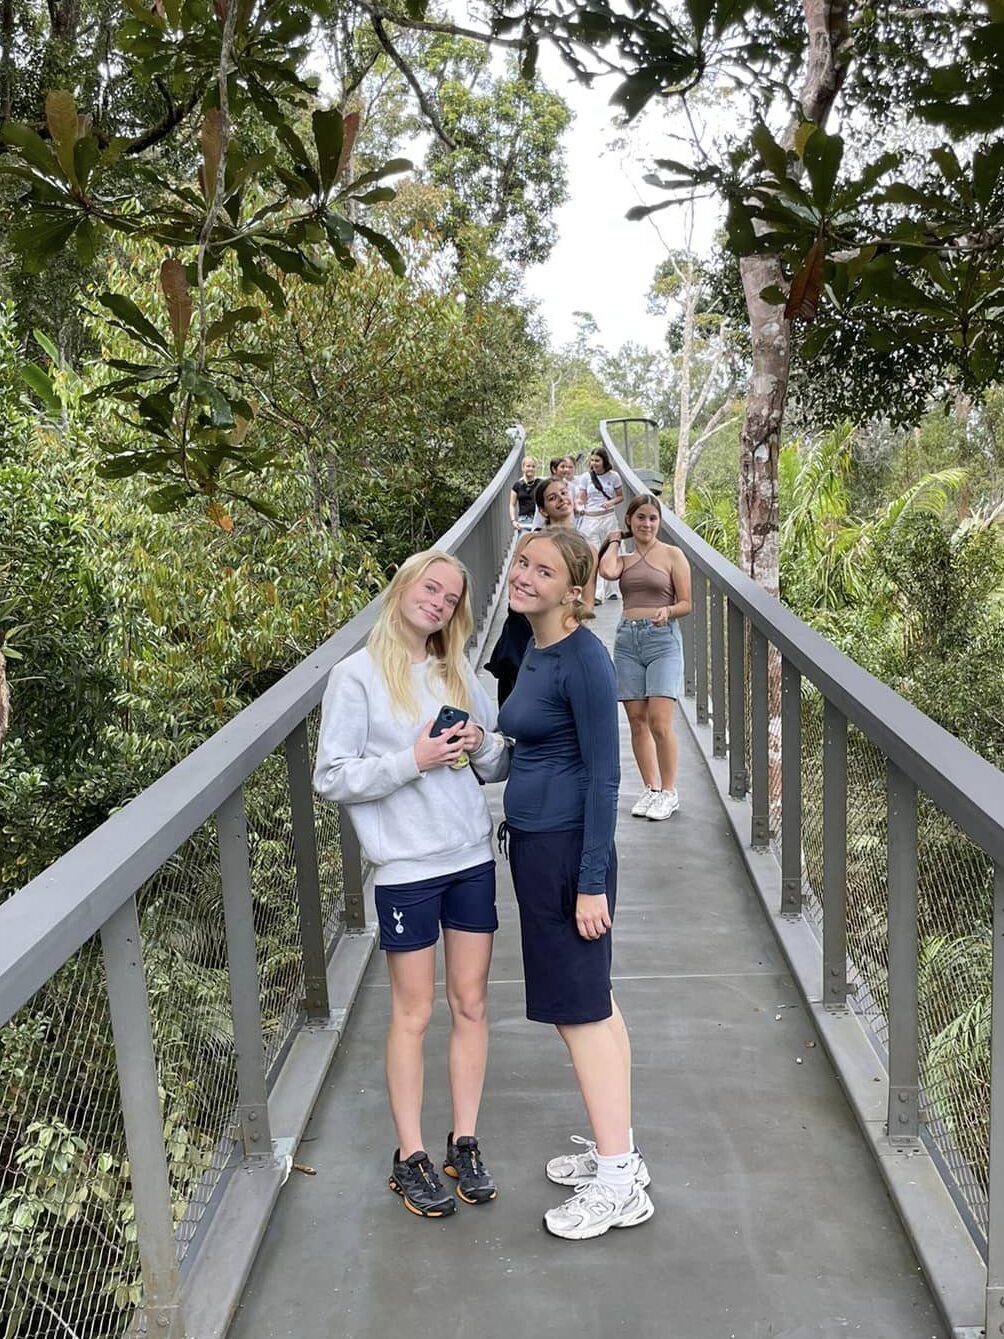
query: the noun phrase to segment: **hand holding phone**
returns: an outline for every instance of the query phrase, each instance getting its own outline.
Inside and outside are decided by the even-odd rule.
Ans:
[[[436,766],[447,766],[453,769],[458,769],[468,765],[469,760],[460,741],[460,733],[468,719],[468,713],[458,708],[443,706],[434,722],[427,723],[414,746],[416,762],[420,770],[425,771]]]

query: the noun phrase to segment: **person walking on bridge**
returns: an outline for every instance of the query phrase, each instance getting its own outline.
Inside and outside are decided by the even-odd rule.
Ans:
[[[650,494],[638,494],[627,507],[625,525],[635,547],[633,553],[621,553],[622,532],[614,529],[601,548],[599,568],[601,575],[620,584],[624,610],[616,632],[614,650],[618,697],[623,703],[630,724],[632,748],[645,789],[632,807],[631,816],[659,820],[668,819],[679,807],[677,784],[678,745],[673,725],[673,711],[683,686],[684,665],[682,636],[678,620],[692,609],[690,566],[681,548],[658,540],[662,512],[658,500]]]
[[[426,1150],[421,1124],[424,1040],[434,1004],[436,945],[442,924],[445,946],[446,988],[452,1019],[448,1053],[454,1126],[447,1137],[444,1170],[458,1181],[457,1195],[469,1205],[494,1200],[497,1186],[482,1160],[476,1129],[487,1059],[487,982],[497,916],[491,816],[468,756],[484,780],[503,778],[508,768],[508,751],[494,728],[494,711],[464,654],[473,626],[466,569],[451,556],[431,549],[408,558],[391,580],[367,646],[334,666],[324,695],[313,785],[321,795],[346,806],[366,860],[376,867],[376,909],[389,972],[391,1013],[385,1053],[389,1104],[398,1136],[389,1183],[412,1213],[433,1219],[453,1213],[457,1201],[444,1188]],[[433,721],[447,704],[468,714],[466,722],[433,735]]]
[[[604,646],[582,625],[591,615],[582,597],[596,561],[591,547],[576,530],[557,526],[530,537],[517,554],[509,578],[510,607],[528,617],[533,634],[513,689],[499,715],[499,728],[515,741],[499,839],[507,844],[520,916],[527,1018],[555,1025],[569,1052],[594,1136],[581,1154],[551,1159],[545,1169],[550,1180],[575,1187],[571,1198],[543,1216],[548,1233],[575,1241],[640,1224],[652,1216],[648,1171],[636,1150],[631,1129],[631,1055],[627,1029],[611,994],[611,934],[616,898],[615,820],[619,777],[619,754],[614,670]]]
[[[608,453],[603,446],[590,453],[587,472],[580,477],[576,505],[581,518],[579,528],[582,533],[597,549],[601,548],[604,540],[617,526],[616,508],[623,500],[623,484],[620,476],[612,467]],[[596,586],[596,604],[602,603],[608,595],[616,594],[615,588],[599,574]]]

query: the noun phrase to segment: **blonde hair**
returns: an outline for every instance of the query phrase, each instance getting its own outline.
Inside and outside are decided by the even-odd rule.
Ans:
[[[426,650],[436,661],[435,671],[442,683],[447,704],[470,710],[466,646],[474,625],[469,593],[469,578],[466,568],[452,555],[436,550],[426,550],[413,555],[402,564],[387,587],[377,621],[367,641],[367,646],[383,676],[394,712],[417,720],[421,709],[412,689],[412,664],[408,650],[400,607],[404,591],[424,576],[429,567],[438,562],[447,564],[461,575],[463,584],[460,599],[447,624],[427,637]]]
[[[555,546],[566,568],[571,586],[580,588],[580,593],[568,608],[568,615],[579,625],[595,617],[594,613],[584,602],[581,592],[588,584],[594,570],[595,556],[593,548],[580,532],[570,528],[556,527],[532,535],[530,540],[543,539]]]

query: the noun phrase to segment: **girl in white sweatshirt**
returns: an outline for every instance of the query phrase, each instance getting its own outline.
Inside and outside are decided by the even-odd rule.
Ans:
[[[486,994],[493,935],[497,925],[491,815],[467,755],[483,780],[503,779],[509,763],[505,742],[494,730],[495,712],[464,654],[473,625],[466,569],[452,556],[431,549],[408,558],[391,581],[368,645],[333,668],[324,697],[314,784],[319,793],[346,806],[366,860],[376,867],[376,900],[381,946],[387,952],[391,1003],[386,1059],[388,1094],[398,1138],[389,1185],[419,1216],[442,1217],[455,1211],[456,1200],[445,1191],[425,1149],[421,1126],[424,1039],[433,1008],[436,947],[441,924],[444,932],[447,994],[452,1017],[448,1059],[454,1125],[447,1137],[444,1170],[458,1180],[457,1193],[466,1203],[481,1204],[496,1198],[496,1184],[482,1161],[475,1131],[487,1058]],[[432,724],[444,704],[470,713],[464,727],[432,737]]]

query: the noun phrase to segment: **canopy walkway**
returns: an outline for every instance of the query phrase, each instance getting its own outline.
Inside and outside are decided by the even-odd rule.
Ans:
[[[988,953],[1004,934],[1004,777],[829,646],[666,513],[665,524],[695,565],[695,611],[685,632],[688,695],[680,722],[682,810],[667,824],[630,819],[633,765],[624,731],[614,989],[633,1033],[636,1133],[652,1172],[657,1215],[646,1227],[575,1246],[546,1236],[539,1219],[562,1192],[544,1179],[541,1162],[586,1127],[565,1051],[551,1031],[525,1022],[514,902],[505,864],[499,865],[500,917],[490,995],[492,1045],[481,1133],[500,1184],[500,1200],[439,1223],[415,1221],[382,1186],[391,1140],[381,1069],[387,994],[352,829],[309,794],[308,768],[318,703],[329,666],[358,646],[372,624],[372,607],[137,800],[0,908],[0,1054],[21,1056],[0,1127],[0,1333],[6,1339],[157,1334],[167,1339],[437,1336],[674,1334],[692,1339],[865,1336],[869,1339],[970,1339],[1004,1330],[1004,957]],[[984,942],[986,1028],[963,1058],[925,972],[927,936],[962,925]],[[516,454],[444,540],[470,566],[480,601],[479,648],[488,640],[510,538],[506,505]],[[434,1020],[427,1066],[428,1138],[446,1130],[445,1003]],[[594,627],[610,645],[618,609],[607,604]],[[618,456],[630,492],[641,483]]]

